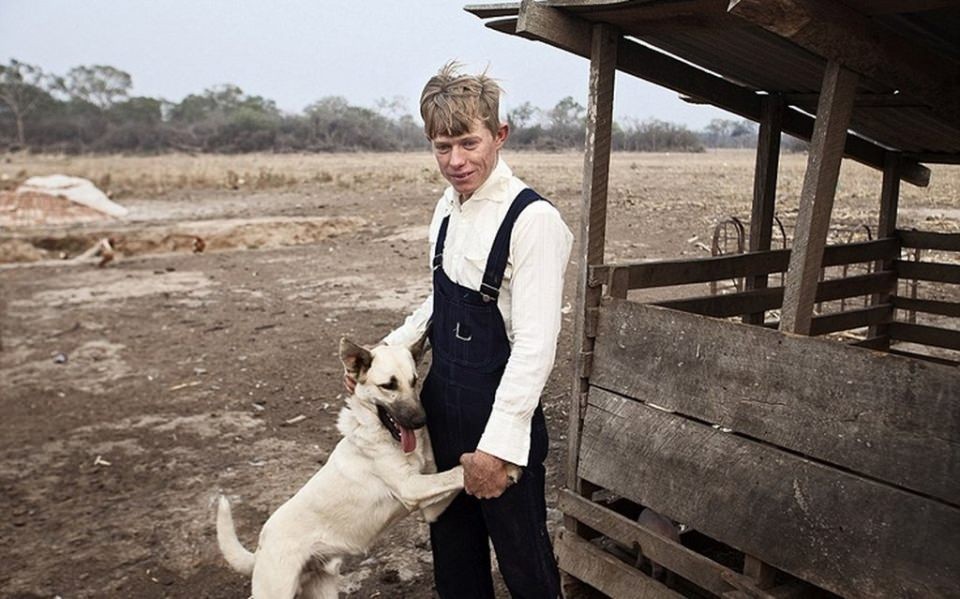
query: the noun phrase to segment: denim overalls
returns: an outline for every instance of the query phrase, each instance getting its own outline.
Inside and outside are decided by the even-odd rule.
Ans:
[[[433,258],[433,312],[430,339],[432,347],[432,364],[421,393],[438,468],[441,472],[459,464],[461,454],[475,450],[489,418],[496,391],[511,351],[497,300],[509,254],[511,233],[517,217],[531,203],[544,199],[528,188],[515,197],[499,228],[488,257],[480,292],[453,283],[442,269],[442,255],[450,216],[442,221]],[[559,598],[559,576],[545,522],[544,465],[548,444],[546,423],[539,404],[532,419],[529,461],[519,482],[506,490],[499,498],[481,500],[461,492],[430,530],[437,590],[443,599],[493,598],[488,536],[493,543],[501,572],[513,598]]]

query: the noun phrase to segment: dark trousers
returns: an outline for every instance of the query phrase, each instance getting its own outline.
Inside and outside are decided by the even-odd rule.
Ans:
[[[496,499],[477,499],[462,491],[430,529],[436,588],[442,599],[490,599],[494,597],[490,557],[490,541],[496,552],[500,571],[512,596],[518,599],[557,599],[560,595],[559,575],[546,525],[545,474],[543,463],[547,448],[546,426],[542,411],[538,407],[532,423],[530,460],[519,481]],[[461,453],[474,451],[485,426],[492,404],[492,395],[484,390],[489,385],[479,385],[470,389],[437,375],[445,369],[435,364],[421,394],[427,413],[432,442],[439,470],[446,470],[458,464]]]

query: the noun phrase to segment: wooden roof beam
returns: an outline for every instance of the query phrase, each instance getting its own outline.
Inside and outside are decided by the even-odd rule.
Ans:
[[[469,5],[465,6],[464,10],[482,19],[509,16],[516,16],[519,6],[519,2],[506,2],[504,3]]]
[[[903,95],[919,99],[941,118],[956,126],[960,126],[960,64],[946,56],[929,50],[895,33],[875,27],[867,16],[834,0],[730,0],[728,11],[829,60],[838,61],[850,70],[897,88]]]
[[[957,0],[849,0],[848,3],[857,10],[866,14],[876,15],[913,13],[955,7]]]
[[[761,96],[747,89],[628,39],[621,37],[617,55],[617,69],[673,90],[680,94],[697,98],[744,117],[759,122],[762,118]],[[493,29],[546,43],[586,58],[590,57],[591,23],[554,8],[529,0],[525,0],[520,7],[518,19],[504,19],[488,22],[487,26]],[[882,171],[886,149],[862,138],[848,134],[844,152],[850,158]],[[796,110],[786,109],[783,118],[783,131],[791,135],[808,140],[813,135],[814,119]],[[904,160],[902,166],[903,180],[921,187],[929,185],[930,173],[929,168],[915,162]]]

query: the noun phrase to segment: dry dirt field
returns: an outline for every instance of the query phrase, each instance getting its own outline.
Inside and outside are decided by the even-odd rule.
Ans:
[[[321,465],[338,438],[333,424],[341,402],[341,367],[336,357],[337,339],[345,335],[365,344],[377,341],[428,293],[426,224],[443,185],[428,154],[387,154],[106,157],[0,156],[0,188],[9,189],[28,176],[58,172],[91,178],[131,210],[128,219],[71,226],[27,226],[8,213],[0,232],[0,535],[0,593],[4,597],[179,597],[246,598],[247,581],[227,568],[215,548],[212,502],[220,491],[232,497],[241,539],[251,548],[262,520]],[[750,151],[725,151],[697,155],[621,154],[613,155],[608,232],[608,259],[643,259],[704,255],[715,225],[730,216],[748,217],[753,161]],[[413,517],[394,528],[370,554],[347,562],[343,590],[351,597],[431,597],[432,582],[426,526]],[[580,154],[505,154],[516,173],[556,203],[575,233],[578,228],[582,159]],[[929,189],[904,185],[900,225],[935,231],[960,231],[960,167],[935,168]],[[552,434],[548,499],[553,503],[563,472],[573,310],[566,314],[555,369],[543,396]],[[855,164],[845,164],[833,216],[840,238],[863,223],[875,226],[880,174]],[[786,155],[782,167],[779,214],[790,234],[806,156]],[[107,234],[117,239],[120,256],[105,268],[70,259]],[[567,272],[567,301],[572,303],[578,264],[574,258]],[[194,236],[205,238],[206,252],[191,253]]]

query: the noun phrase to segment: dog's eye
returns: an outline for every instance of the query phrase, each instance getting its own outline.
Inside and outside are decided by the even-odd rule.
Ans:
[[[390,381],[386,383],[377,385],[382,389],[392,391],[398,389],[398,383],[396,377],[391,377]]]

